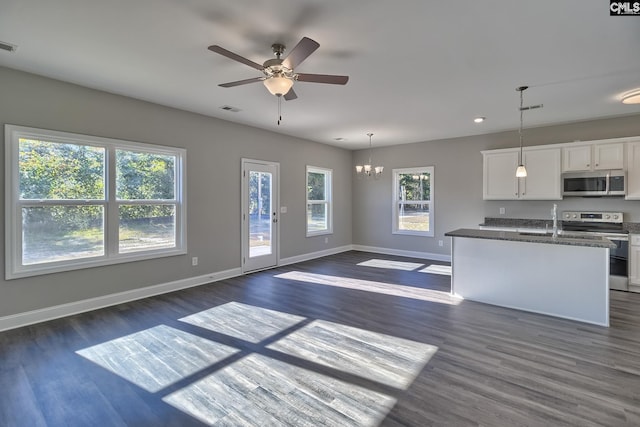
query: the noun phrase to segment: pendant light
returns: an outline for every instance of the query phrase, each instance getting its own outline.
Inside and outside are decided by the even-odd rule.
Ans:
[[[377,178],[381,176],[384,168],[383,166],[372,166],[372,139],[373,133],[366,133],[369,138],[369,154],[368,163],[361,165],[356,165],[355,167],[357,175],[360,177],[364,176]]]
[[[522,133],[523,129],[523,94],[524,90],[528,89],[528,86],[522,86],[515,89],[520,92],[520,118],[519,137],[520,149],[519,160],[519,164],[516,170],[516,177],[520,178],[521,177],[526,177],[527,173],[526,168],[523,163],[523,137]]]

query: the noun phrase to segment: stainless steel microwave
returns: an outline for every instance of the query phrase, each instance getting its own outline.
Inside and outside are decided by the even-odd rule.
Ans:
[[[626,182],[624,170],[601,170],[590,172],[569,172],[562,175],[563,196],[624,196],[626,193]]]

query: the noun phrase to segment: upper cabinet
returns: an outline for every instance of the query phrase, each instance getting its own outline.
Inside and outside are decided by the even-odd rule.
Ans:
[[[624,170],[626,174],[626,200],[640,200],[640,136],[633,137],[585,142],[544,145],[526,147],[523,151],[523,162],[526,167],[528,176],[524,178],[515,178],[515,171],[519,162],[520,148],[513,148],[482,151],[483,159],[483,200],[562,200],[562,173],[573,171],[579,172],[601,170]]]
[[[577,171],[588,171],[610,169],[624,169],[624,153],[625,143],[607,143],[605,144],[595,144],[571,146],[564,147],[562,154],[563,158],[562,167],[562,172]]]
[[[519,199],[518,179],[515,176],[515,172],[518,165],[519,155],[519,150],[511,150],[507,151],[501,150],[498,152],[483,152],[483,199],[488,200],[504,200]]]
[[[534,149],[523,151],[523,162],[527,170],[527,177],[519,179],[520,199],[539,200],[558,200],[562,199],[561,188],[561,148],[548,148],[544,149]]]
[[[527,178],[516,178],[515,172],[519,162],[519,149],[499,150],[492,152],[483,152],[483,199],[488,200],[557,200],[561,199],[561,148],[545,148],[543,149],[526,149],[523,153],[523,162],[527,170]]]

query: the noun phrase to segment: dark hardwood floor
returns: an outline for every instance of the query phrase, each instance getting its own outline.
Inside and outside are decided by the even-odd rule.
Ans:
[[[611,328],[596,326],[465,301],[449,297],[450,279],[441,263],[354,251],[262,272],[0,333],[0,426],[129,426],[252,425],[349,426],[354,425],[415,426],[441,425],[524,426],[640,426],[640,294],[611,291]]]

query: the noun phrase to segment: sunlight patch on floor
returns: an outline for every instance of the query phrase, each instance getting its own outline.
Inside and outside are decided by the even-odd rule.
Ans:
[[[418,271],[422,273],[427,273],[443,275],[451,276],[452,272],[452,267],[448,265],[444,265],[432,264]]]
[[[407,271],[413,271],[424,266],[424,264],[420,263],[405,262],[389,260],[379,259],[369,259],[371,260],[364,261],[357,264],[359,266],[373,267],[378,268],[387,269],[391,269]]]
[[[315,320],[307,324],[305,317],[236,302],[231,302],[179,319],[184,322],[228,335],[240,337],[257,345],[255,350],[241,349],[219,343],[210,337],[205,338],[165,325],[160,325],[80,350],[76,353],[147,391],[183,412],[209,425],[259,426],[272,425],[320,426],[378,426],[397,402],[395,397],[378,391],[384,385],[399,391],[408,389],[424,367],[439,348],[435,346],[323,320]],[[261,354],[257,347],[270,351],[270,357]],[[273,338],[275,342],[259,344],[267,338]],[[240,358],[240,350],[249,355]],[[288,363],[292,357],[299,362]],[[275,341],[277,334],[284,335]]]
[[[289,328],[304,320],[304,317],[294,315],[236,302],[231,302],[190,315],[180,319],[180,321],[247,341],[257,343]]]
[[[348,277],[332,276],[305,272],[295,271],[288,272],[276,275],[273,277],[316,284],[383,294],[451,305],[458,305],[463,299],[452,295],[448,292],[433,290],[403,285],[350,278]]]
[[[272,349],[380,383],[401,389],[407,389],[438,349],[438,347],[431,345],[322,320],[316,320],[267,347]]]
[[[152,393],[156,392],[190,375],[216,363],[238,352],[240,350],[164,325],[160,325],[149,329],[125,336],[100,344],[76,351],[76,353],[119,376]]]
[[[396,399],[387,395],[258,354],[252,354],[204,378],[163,398],[165,402],[209,425],[276,426],[303,426],[314,427],[322,425],[341,426],[377,426],[396,403]]]

